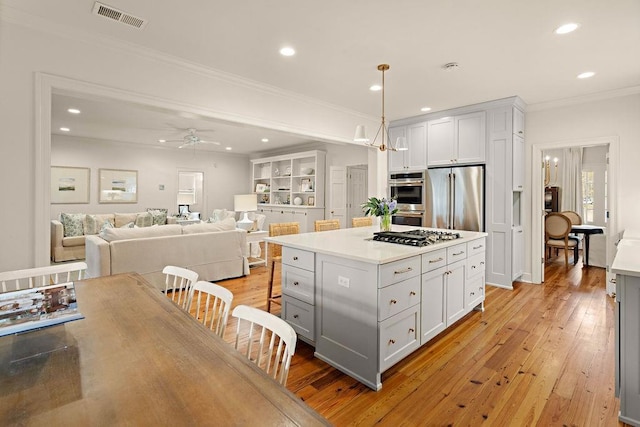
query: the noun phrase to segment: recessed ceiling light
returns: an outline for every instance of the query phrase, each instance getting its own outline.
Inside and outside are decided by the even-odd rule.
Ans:
[[[375,84],[369,87],[371,88],[368,88],[372,91],[380,91],[382,88],[382,86]]]
[[[431,107],[422,107],[421,110],[422,112],[426,112],[431,111]]]
[[[262,142],[264,143],[269,142],[269,139],[267,138],[262,138],[261,141]]]
[[[164,143],[167,141],[164,139],[159,139],[158,142],[160,143]]]
[[[69,108],[67,111],[72,114],[80,114],[81,111],[79,109],[73,108]]]
[[[294,49],[291,47],[284,47],[280,49],[280,54],[284,56],[292,56],[296,54],[295,49]]]
[[[59,131],[68,132],[70,131],[70,128],[64,127],[60,127],[59,129],[61,130]]]
[[[579,26],[579,24],[575,23],[569,23],[562,25],[554,30],[555,33],[560,35],[569,33],[575,31]]]
[[[584,79],[592,77],[595,75],[595,72],[589,71],[588,72],[584,72],[578,75],[577,78],[582,79]]]
[[[232,149],[233,148],[228,146],[224,148],[228,151],[231,151]]]

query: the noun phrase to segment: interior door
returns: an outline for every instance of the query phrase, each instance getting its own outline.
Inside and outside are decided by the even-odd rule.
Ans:
[[[351,218],[358,217],[364,216],[361,205],[367,201],[367,165],[363,166],[353,166],[347,167],[347,214],[345,227],[351,224]]]
[[[341,227],[345,227],[347,214],[346,201],[347,192],[346,189],[346,168],[343,166],[331,166],[329,170],[330,177],[329,182],[329,191],[328,198],[329,202],[325,212],[325,219],[336,219],[340,220]]]

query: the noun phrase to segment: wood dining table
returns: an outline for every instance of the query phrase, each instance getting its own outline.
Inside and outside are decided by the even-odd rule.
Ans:
[[[589,265],[588,261],[589,253],[589,240],[591,235],[596,234],[604,234],[604,227],[597,226],[585,224],[580,225],[572,225],[571,229],[571,233],[578,234],[582,234],[585,236],[584,239],[583,266],[587,267]]]
[[[2,425],[127,425],[135,426],[158,425],[313,426],[330,424],[292,393],[280,385],[219,337],[198,322],[138,275],[131,273],[78,281],[75,285],[78,308],[85,318],[60,325],[0,338],[0,419]]]

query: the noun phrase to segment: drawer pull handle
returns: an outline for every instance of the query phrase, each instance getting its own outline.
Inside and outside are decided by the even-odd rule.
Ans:
[[[389,341],[389,345],[391,345],[395,344],[395,340],[394,339],[390,339]]]
[[[409,331],[409,333],[414,333],[415,331],[415,329],[414,328],[410,328]]]
[[[453,256],[458,256],[464,254],[464,251],[461,251],[457,253],[453,253]]]
[[[294,320],[295,319],[298,319],[300,317],[298,316],[300,315],[297,314],[293,315]]]
[[[411,272],[413,270],[412,267],[407,267],[407,268],[400,270],[394,271],[394,274],[403,274],[409,272]]]
[[[414,296],[417,294],[413,291],[410,291],[410,296]]]
[[[479,263],[481,264],[479,265],[485,265],[485,262],[483,261]]]
[[[393,299],[391,301],[390,299],[390,304],[397,304],[397,300]]]
[[[300,283],[296,281],[294,282],[293,283],[294,286],[298,286],[299,284]]]
[[[480,246],[474,246],[473,249],[475,250],[479,249],[483,247],[483,245],[478,245]]]
[[[295,255],[293,258],[294,261],[297,261],[298,259],[297,255],[296,257]]]
[[[443,258],[441,257],[436,259],[430,260],[429,261],[430,265],[431,263],[435,263],[443,261]]]
[[[470,295],[473,296],[476,294],[473,292],[471,292]]]

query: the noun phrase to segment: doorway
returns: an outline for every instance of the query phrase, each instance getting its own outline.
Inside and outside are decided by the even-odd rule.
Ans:
[[[532,152],[532,213],[532,233],[531,238],[532,258],[532,282],[541,284],[544,280],[544,224],[545,208],[544,204],[545,186],[545,166],[543,153],[555,150],[579,147],[583,148],[596,147],[605,147],[608,154],[608,163],[606,169],[606,184],[604,189],[606,193],[607,229],[605,240],[605,253],[607,276],[606,289],[611,296],[615,290],[615,284],[612,280],[614,276],[608,271],[613,259],[618,232],[617,227],[617,187],[619,142],[617,137],[604,137],[570,142],[534,144]],[[561,202],[560,210],[563,210]],[[540,260],[539,264],[536,260]]]
[[[368,188],[367,181],[368,169],[367,165],[347,166],[347,209],[346,226],[350,227],[353,218],[363,216],[363,211],[361,205],[367,201]]]

